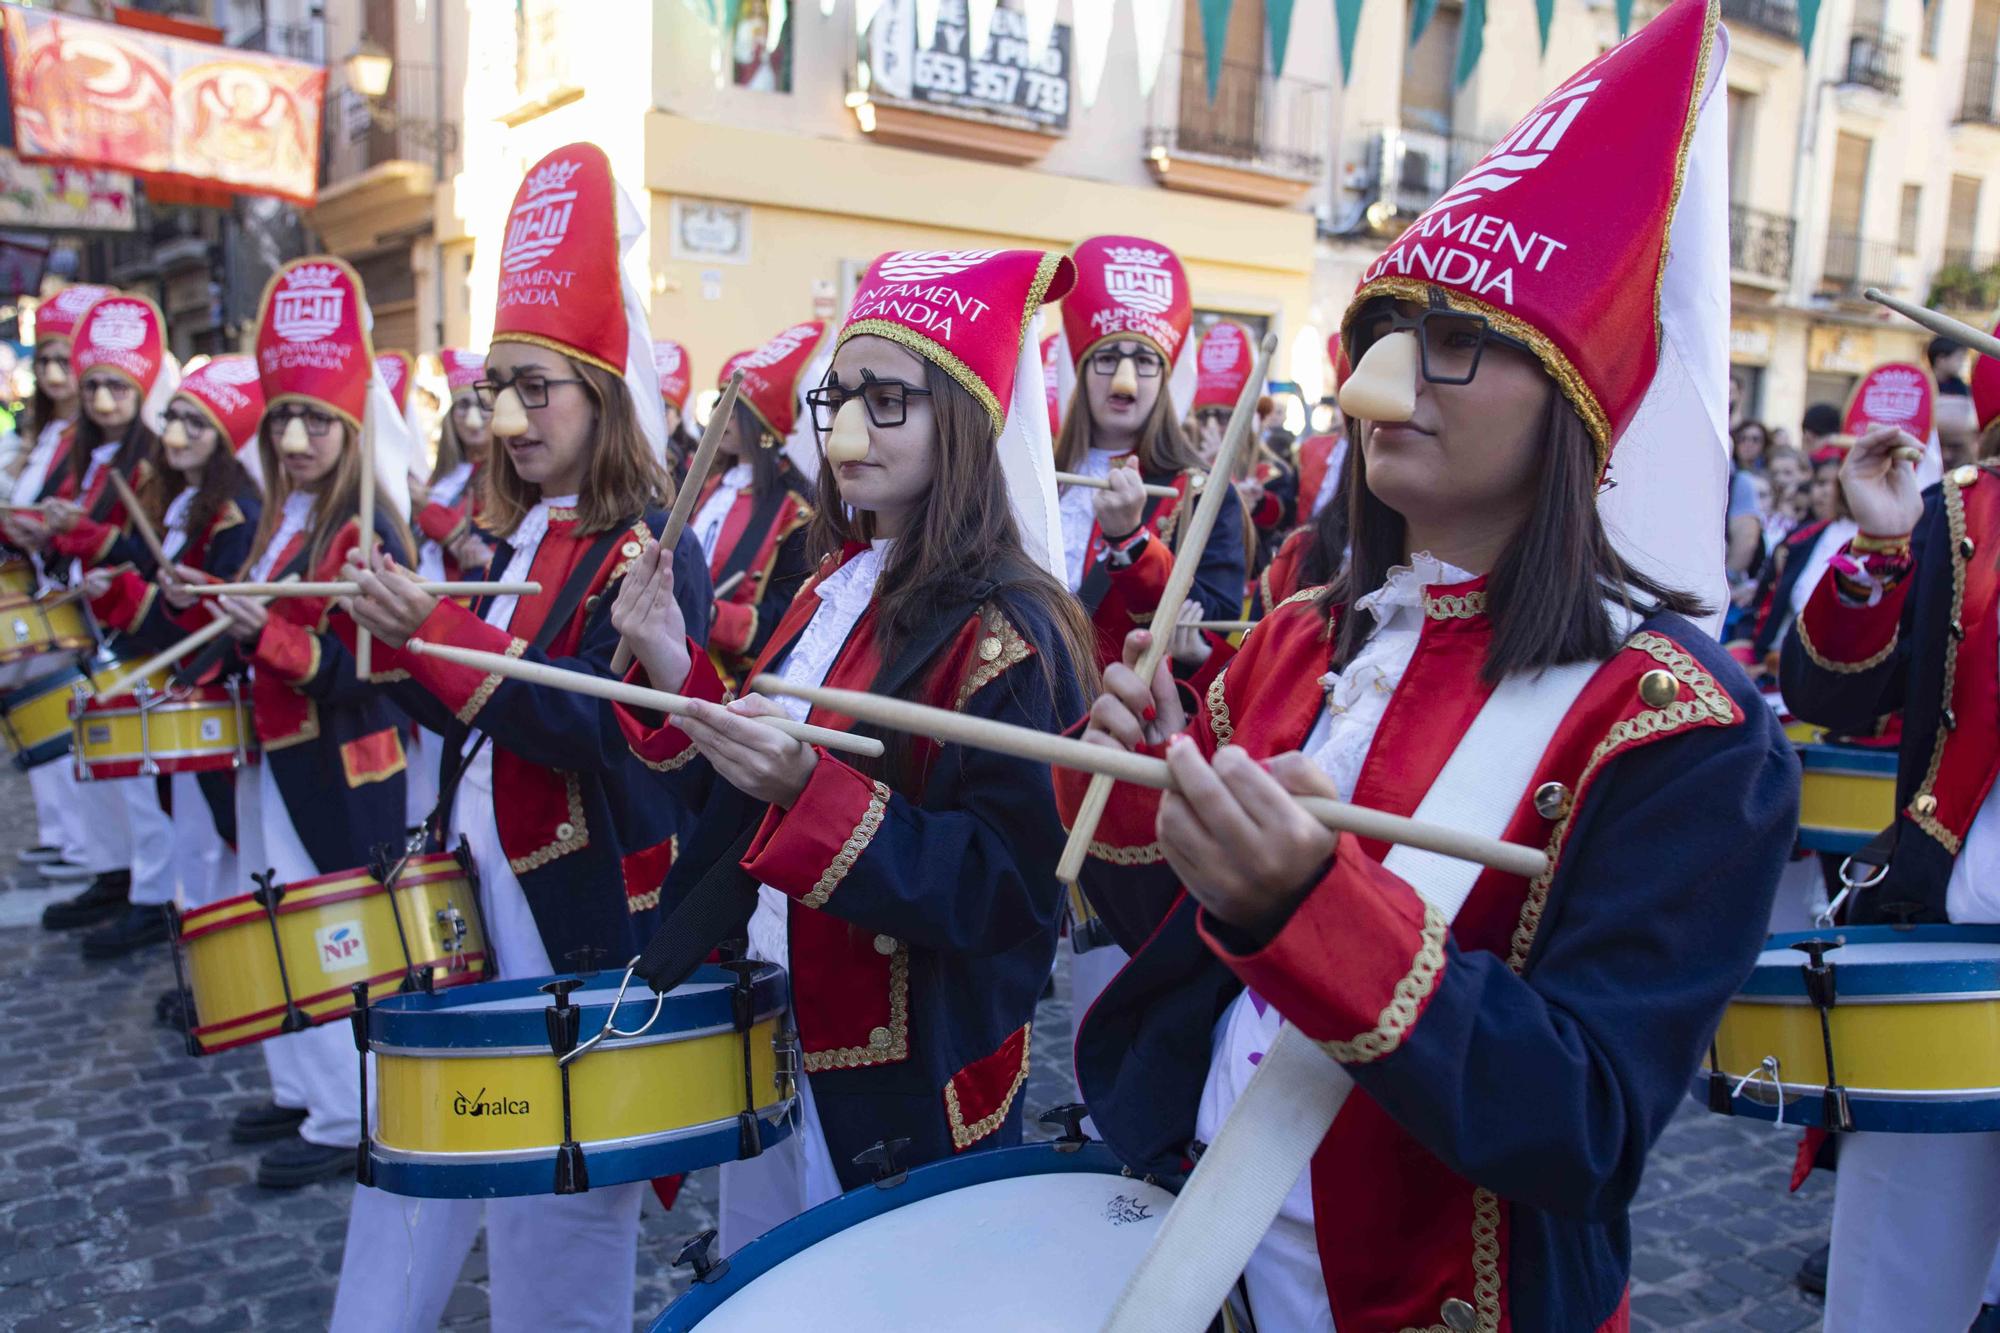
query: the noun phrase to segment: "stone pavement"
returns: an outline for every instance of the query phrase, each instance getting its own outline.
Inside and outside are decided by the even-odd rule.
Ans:
[[[16,869],[15,850],[31,841],[32,807],[24,779],[0,769],[0,1240],[0,1328],[27,1330],[308,1330],[325,1327],[338,1271],[351,1186],[336,1182],[280,1195],[253,1185],[256,1150],[229,1144],[225,1122],[237,1107],[268,1096],[263,1060],[253,1048],[197,1060],[187,1057],[178,1036],[153,1024],[153,1003],[173,982],[164,948],[126,966],[83,964],[72,936],[51,936],[36,924],[42,905],[56,895]],[[1794,1197],[1783,1193],[1792,1150],[1789,1136],[1688,1108],[1670,1128],[1652,1162],[1635,1215],[1635,1328],[1789,1330],[1816,1326],[1819,1307],[1789,1286],[1800,1258],[1824,1238],[1832,1191],[1819,1180]],[[635,1315],[640,1329],[667,1304],[683,1279],[670,1262],[682,1238],[713,1224],[715,1172],[697,1172],[671,1214],[646,1199]],[[1067,968],[1037,1024],[1034,1067],[1024,1096],[1029,1115],[1070,1098]],[[485,1256],[476,1248],[446,1313],[447,1329],[486,1329]]]

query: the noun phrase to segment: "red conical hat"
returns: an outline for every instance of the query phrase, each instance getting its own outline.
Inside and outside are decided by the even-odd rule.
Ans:
[[[808,320],[785,329],[758,347],[735,355],[724,363],[717,379],[720,388],[738,367],[745,371],[738,401],[746,404],[768,431],[781,443],[788,437],[798,420],[801,387],[799,382],[825,334],[826,326],[822,320]]]
[[[1198,411],[1208,408],[1233,409],[1252,373],[1254,357],[1251,335],[1245,327],[1233,321],[1221,320],[1210,326],[1201,336],[1197,350],[1197,380],[1192,409]]]
[[[1062,341],[1060,335],[1052,334],[1041,340],[1039,351],[1042,363],[1051,435],[1055,436],[1060,434],[1061,393],[1060,356]]]
[[[254,439],[264,408],[264,398],[255,361],[247,355],[220,355],[211,359],[182,380],[176,392],[194,401],[201,408],[232,447],[240,449]]]
[[[261,301],[254,349],[267,409],[295,400],[317,404],[343,418],[357,432],[364,420],[374,362],[364,318],[365,292],[357,273],[343,261],[328,255],[289,261],[272,276]]]
[[[1979,427],[1982,431],[2000,416],[2000,358],[1976,353],[1969,378],[1971,396],[1978,420]],[[1996,324],[1995,332],[2000,335],[2000,324]]]
[[[689,362],[684,348],[677,342],[670,340],[656,340],[653,345],[655,369],[659,379],[662,398],[684,413],[691,380]]]
[[[485,353],[459,348],[445,348],[439,353],[448,388],[453,392],[476,383],[485,376]]]
[[[1894,426],[1907,431],[1921,443],[1929,440],[1934,426],[1935,385],[1927,369],[1912,363],[1897,362],[1880,365],[1867,372],[1850,395],[1843,416],[1842,433],[1857,437],[1879,428]]]
[[[616,188],[606,154],[595,145],[576,142],[547,154],[528,172],[513,201],[502,246],[494,342],[515,341],[544,346],[624,376],[627,362],[628,330],[621,283]]]
[[[37,344],[54,340],[69,342],[73,340],[77,323],[92,304],[103,298],[117,294],[113,288],[89,284],[73,284],[56,293],[36,309],[35,336]]]
[[[1484,314],[1498,328],[1531,346],[1574,405],[1598,444],[1601,466],[1651,384],[1661,357],[1660,301],[1667,247],[1714,41],[1717,14],[1704,0],[1674,0],[1663,12],[1615,48],[1589,63],[1536,106],[1369,267],[1343,322],[1343,335],[1366,301],[1387,295],[1423,302],[1435,290],[1454,308]]]
[[[108,369],[135,384],[142,397],[151,390],[161,371],[166,354],[163,317],[157,307],[147,298],[120,294],[101,298],[90,305],[74,329],[71,359],[73,375],[80,381],[91,370]]]
[[[1351,367],[1345,361],[1342,349],[1342,340],[1338,332],[1329,337],[1327,347],[1333,374],[1332,381],[1333,390],[1337,391]]]
[[[991,417],[996,434],[1003,428],[1014,391],[1024,342],[1044,302],[1062,298],[1074,282],[1075,268],[1065,256],[1034,250],[897,251],[879,257],[862,278],[836,346],[864,333],[885,337],[906,346],[944,370],[979,401]]]
[[[407,411],[410,395],[412,360],[408,353],[398,350],[379,352],[374,361],[399,413]]]
[[[1075,248],[1076,283],[1062,305],[1063,326],[1073,365],[1079,367],[1097,344],[1109,338],[1136,338],[1151,344],[1172,369],[1180,354],[1192,323],[1191,288],[1179,258],[1168,247],[1140,238],[1128,236],[1100,236],[1085,240]]]

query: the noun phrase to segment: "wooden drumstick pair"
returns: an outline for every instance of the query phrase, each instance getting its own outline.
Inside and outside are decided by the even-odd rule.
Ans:
[[[110,686],[90,691],[89,697],[111,697],[128,692],[133,685],[158,671],[173,665],[182,658],[196,651],[229,630],[233,622],[230,617],[217,610],[212,621],[128,672]]]

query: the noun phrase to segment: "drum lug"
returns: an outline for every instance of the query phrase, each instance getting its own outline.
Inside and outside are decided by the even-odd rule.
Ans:
[[[587,1192],[590,1187],[585,1157],[582,1146],[573,1140],[566,1140],[558,1149],[555,1168],[554,1194],[565,1195]],[[564,1077],[567,1084],[566,1070]]]
[[[571,1003],[570,994],[585,983],[581,978],[564,977],[544,984],[539,989],[553,997],[554,1004],[544,1011],[546,1030],[552,1053],[557,1057],[564,1140],[557,1150],[554,1171],[553,1192],[559,1196],[587,1192],[590,1187],[583,1148],[574,1138],[572,1123],[571,1082],[565,1057],[576,1048],[580,1034],[581,1010]]]
[[[1827,1083],[1823,1091],[1822,1119],[1824,1128],[1831,1131],[1848,1132],[1854,1127],[1847,1091],[1839,1084],[1830,1026],[1830,1009],[1837,1004],[1836,966],[1825,961],[1825,953],[1843,946],[1840,940],[1811,939],[1795,943],[1792,947],[1808,956],[1809,961],[1802,966],[1807,998],[1816,1008],[1821,1029]]]
[[[357,982],[351,988],[354,1006],[349,1018],[358,1054],[359,1086],[359,1105],[362,1109],[362,1133],[356,1149],[356,1163],[355,1178],[358,1185],[373,1186],[372,1142],[368,1133],[367,1119],[369,1103],[368,1078],[369,1020],[370,988],[368,982]]]
[[[755,1022],[755,993],[753,975],[759,965],[754,960],[739,959],[720,963],[736,977],[731,990],[732,1022],[741,1039],[744,1105],[737,1115],[739,1130],[738,1161],[762,1155],[761,1127],[757,1119],[755,1088],[752,1073],[751,1032]]]
[[[1044,1125],[1059,1126],[1061,1134],[1053,1141],[1058,1151],[1072,1153],[1094,1140],[1082,1130],[1082,1121],[1089,1116],[1089,1110],[1084,1104],[1072,1102],[1059,1105],[1043,1113],[1037,1122]]]
[[[727,1259],[717,1261],[711,1258],[710,1249],[717,1237],[716,1229],[706,1229],[688,1240],[672,1260],[673,1267],[693,1266],[693,1283],[710,1284],[726,1275],[731,1265]]]
[[[178,906],[172,902],[164,907],[177,989],[190,996],[181,949],[181,921]],[[205,1053],[195,1033],[197,1016],[191,1004],[183,1012],[183,1032],[189,1056],[198,1056]]]
[[[891,1139],[879,1140],[872,1146],[855,1155],[851,1162],[856,1166],[873,1168],[875,1172],[874,1185],[879,1189],[890,1189],[902,1184],[907,1177],[907,1171],[897,1160],[910,1141],[906,1136]]]
[[[1711,1070],[1708,1075],[1708,1089],[1707,1106],[1711,1112],[1726,1115],[1734,1115],[1734,1109],[1728,1076],[1719,1071]]]
[[[1854,1125],[1847,1089],[1838,1085],[1830,1085],[1824,1090],[1822,1115],[1825,1128],[1832,1131],[1852,1132]]]

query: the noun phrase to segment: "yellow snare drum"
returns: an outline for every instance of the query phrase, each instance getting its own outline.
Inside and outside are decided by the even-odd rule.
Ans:
[[[1799,845],[1813,851],[1848,854],[1862,849],[1895,818],[1896,749],[1814,743],[1801,748],[1802,778]]]
[[[237,770],[256,756],[255,735],[248,702],[235,678],[201,686],[173,686],[165,669],[138,684],[132,692],[90,699],[71,709],[77,777],[86,780],[104,780],[174,773]],[[101,675],[104,683],[116,684],[115,674]]]
[[[39,581],[36,570],[31,561],[18,557],[0,559],[0,601],[34,597]]]
[[[474,883],[456,856],[441,853],[411,857],[394,876],[391,894],[372,870],[355,869],[287,885],[267,887],[187,912],[177,922],[177,960],[195,1001],[189,1036],[192,1053],[209,1053],[347,1016],[353,1010],[352,986],[367,981],[372,996],[385,996],[402,987],[452,987],[482,980],[488,969]]]
[[[72,742],[70,708],[76,687],[89,681],[92,664],[77,659],[0,694],[0,729],[10,749],[15,766],[25,771],[69,754]]]
[[[398,994],[371,1005],[364,1016],[378,1094],[377,1133],[368,1146],[367,1182],[391,1192],[422,1197],[481,1197],[574,1192],[594,1186],[643,1180],[749,1156],[790,1134],[797,1058],[786,1024],[787,988],[783,968],[759,963],[704,967],[665,995],[625,999],[609,975],[498,981],[440,994]],[[632,1036],[608,1035],[563,1065],[557,1052],[577,1051],[603,1030],[614,1013]]]
[[[93,650],[96,645],[79,598],[55,603],[58,592],[43,598],[11,597],[0,598],[0,688],[16,685],[63,665],[76,654]]]

